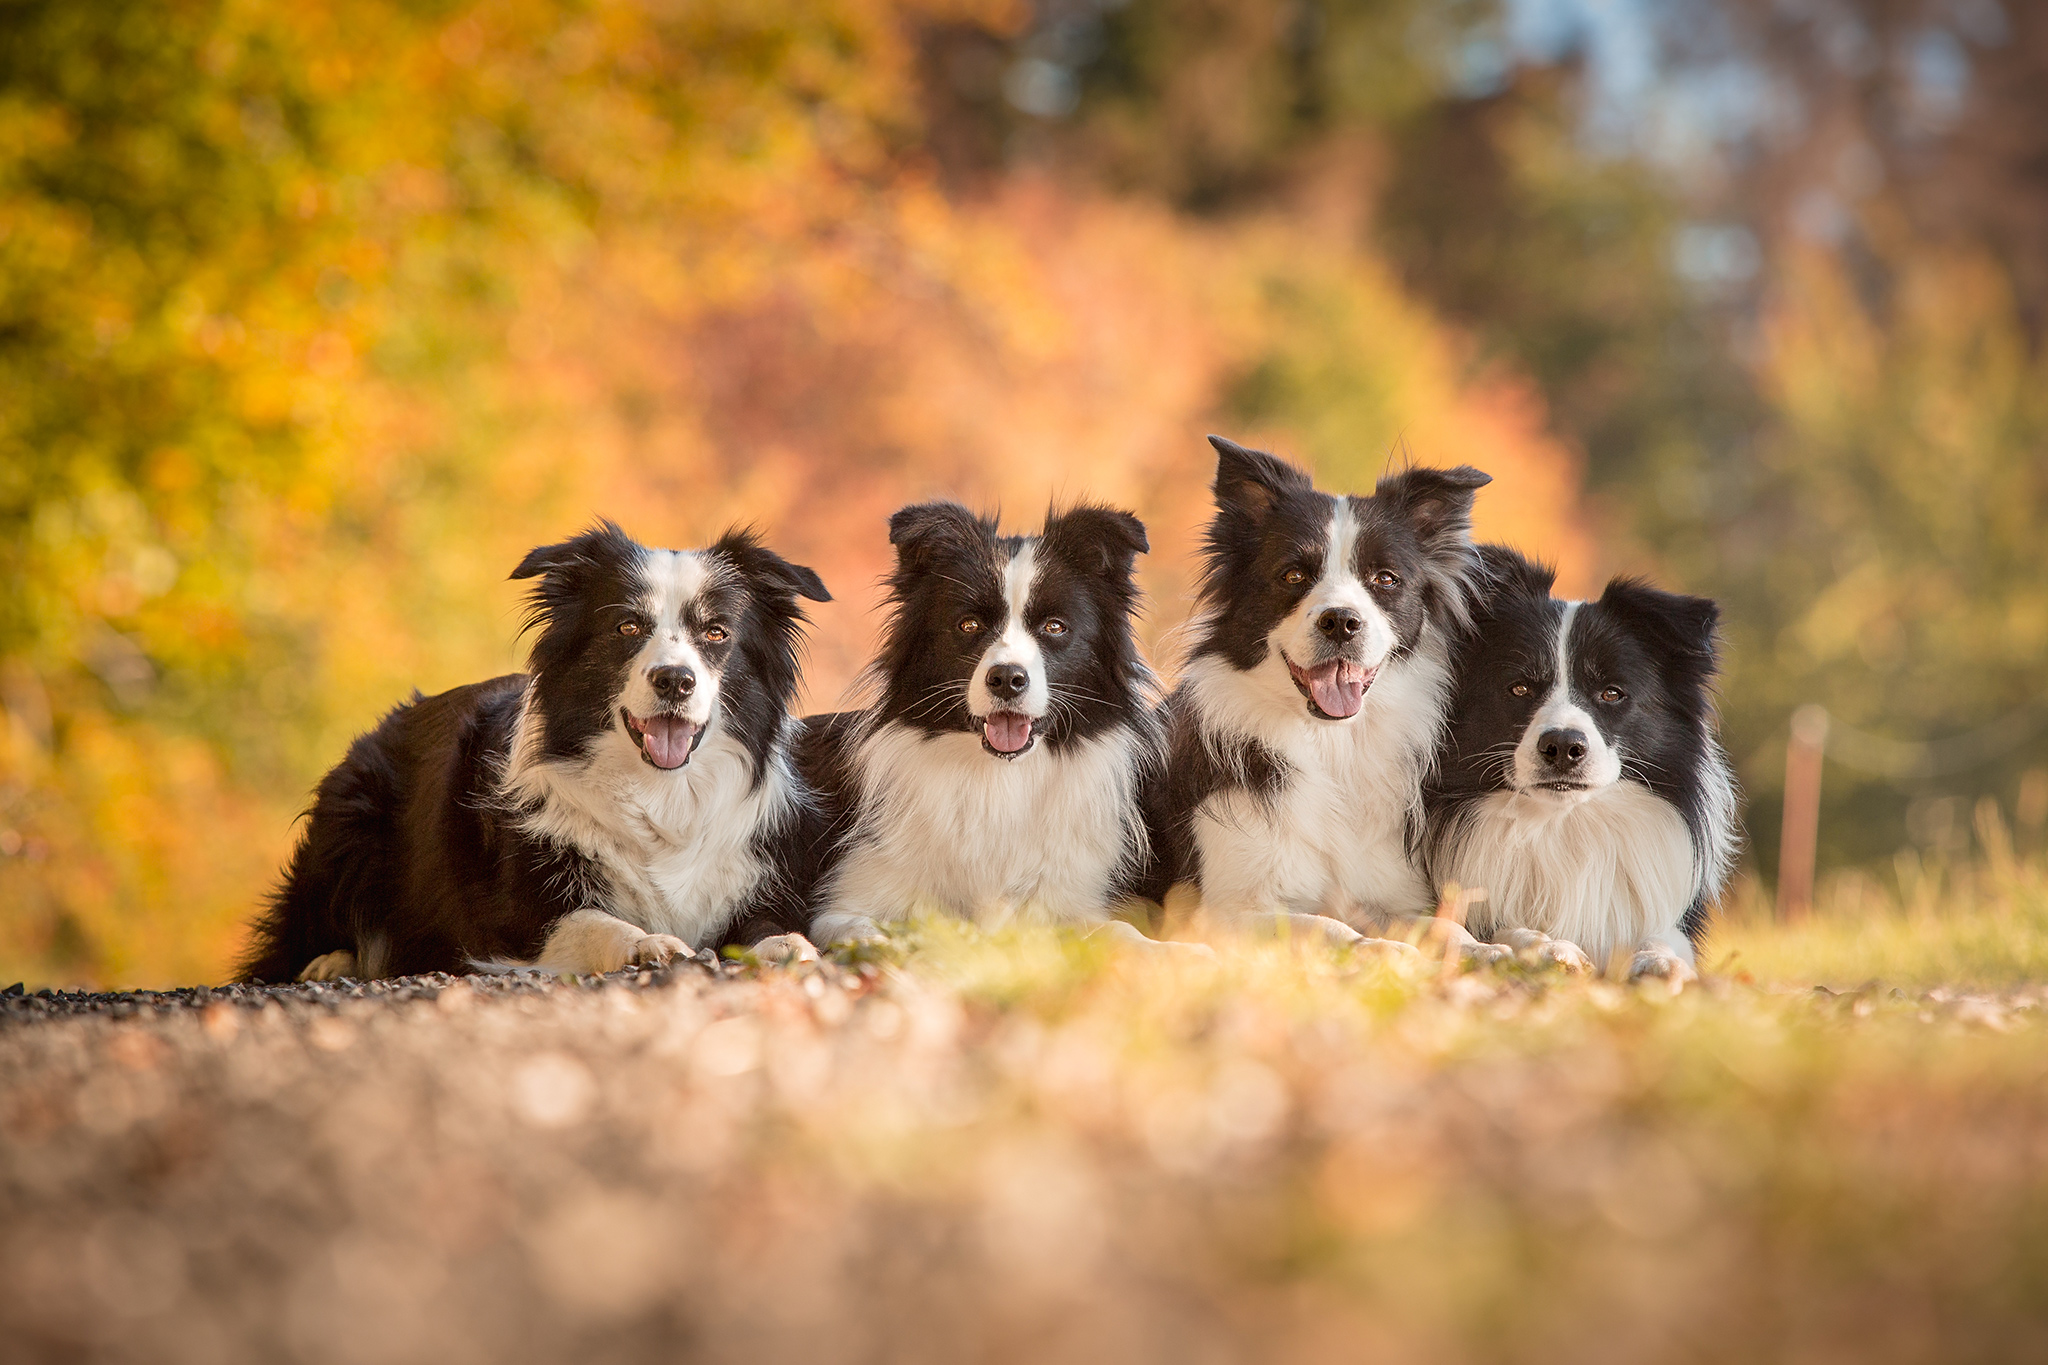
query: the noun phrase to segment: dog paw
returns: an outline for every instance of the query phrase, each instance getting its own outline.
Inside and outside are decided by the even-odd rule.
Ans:
[[[649,967],[667,966],[676,957],[689,958],[695,954],[680,938],[666,934],[647,934],[635,942],[631,949],[627,965]]]
[[[303,968],[296,978],[298,982],[326,982],[354,976],[356,972],[355,954],[349,950],[337,950],[316,957]]]
[[[1513,949],[1502,944],[1478,941],[1460,945],[1460,954],[1463,962],[1472,966],[1493,967],[1513,960],[1517,955]]]
[[[808,938],[799,933],[785,933],[764,938],[752,946],[752,951],[757,959],[764,964],[787,965],[816,962],[820,960],[819,950]]]
[[[1636,953],[1630,963],[1627,979],[1632,983],[1650,980],[1663,981],[1674,991],[1681,989],[1686,983],[1698,980],[1698,975],[1693,967],[1675,954],[1661,947],[1645,947]]]
[[[1556,939],[1537,930],[1519,928],[1507,931],[1501,938],[1521,962],[1532,967],[1554,966],[1573,974],[1590,973],[1595,969],[1591,959],[1578,945],[1566,940]]]
[[[1358,935],[1349,944],[1356,951],[1386,959],[1419,960],[1423,955],[1420,949],[1413,945],[1397,939],[1376,938]]]

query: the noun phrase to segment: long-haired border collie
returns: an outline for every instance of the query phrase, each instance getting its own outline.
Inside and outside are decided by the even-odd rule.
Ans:
[[[1468,923],[1477,935],[1571,960],[1573,944],[1602,969],[1626,959],[1628,977],[1691,978],[1696,949],[1732,863],[1737,843],[1736,786],[1715,734],[1710,686],[1716,667],[1717,606],[1709,600],[1666,593],[1629,578],[1610,582],[1597,602],[1562,601],[1551,597],[1554,573],[1503,547],[1486,546],[1489,586],[1476,609],[1476,629],[1459,652],[1454,719],[1428,793],[1427,863],[1435,878],[1486,891]]]
[[[1308,475],[1274,456],[1211,436],[1218,460],[1198,606],[1183,680],[1167,704],[1168,770],[1153,817],[1164,855],[1152,892],[1177,879],[1196,882],[1205,911],[1244,923],[1282,924],[1344,941],[1434,909],[1434,890],[1410,858],[1411,831],[1420,825],[1422,783],[1436,752],[1449,699],[1451,637],[1466,627],[1477,560],[1468,535],[1471,503],[1490,477],[1470,467],[1413,469],[1380,480],[1370,497],[1334,495],[1314,489]]]
[[[668,962],[677,951],[802,929],[814,874],[817,814],[788,752],[803,612],[796,599],[830,600],[816,573],[773,554],[749,531],[733,531],[705,550],[644,548],[608,521],[572,539],[531,551],[511,576],[539,580],[530,597],[529,628],[538,630],[527,672],[419,698],[392,711],[319,785],[306,832],[256,933],[242,976],[271,982],[524,965],[573,974]]]
[[[821,881],[821,911],[813,932],[827,943],[873,936],[882,924],[924,909],[985,922],[1103,923],[1117,899],[1134,885],[1148,858],[1138,788],[1157,760],[1156,686],[1133,638],[1135,556],[1149,548],[1143,525],[1128,512],[1088,504],[1049,514],[1038,535],[1001,535],[996,522],[948,501],[901,508],[889,521],[898,562],[888,581],[892,613],[865,682],[878,699],[868,709],[810,718],[801,751],[804,770],[835,813],[836,863]]]

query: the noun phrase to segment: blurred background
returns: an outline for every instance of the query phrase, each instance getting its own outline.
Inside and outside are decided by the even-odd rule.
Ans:
[[[1727,627],[1724,727],[1748,797],[1750,913],[1775,872],[1789,715],[1804,703],[1830,712],[1819,839],[1822,878],[1893,900],[1923,897],[1984,838],[2041,846],[2048,775],[2048,7],[2011,0],[605,0],[98,0],[4,3],[0,21],[0,981],[134,985],[220,979],[314,781],[392,703],[517,667],[515,561],[604,514],[648,542],[695,544],[742,520],[823,573],[840,600],[817,610],[806,704],[830,706],[871,646],[888,511],[908,499],[950,494],[1031,526],[1050,500],[1092,495],[1136,508],[1151,527],[1149,642],[1170,671],[1217,429],[1309,462],[1327,484],[1364,488],[1389,462],[1474,463],[1492,472],[1479,529],[1556,560],[1576,594],[1621,571],[1722,599]]]

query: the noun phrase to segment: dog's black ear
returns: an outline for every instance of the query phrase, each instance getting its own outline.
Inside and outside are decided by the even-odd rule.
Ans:
[[[1469,539],[1471,512],[1477,490],[1492,482],[1492,477],[1470,466],[1461,465],[1447,469],[1417,468],[1379,480],[1374,495],[1400,508],[1426,542],[1444,539],[1462,540]]]
[[[890,516],[890,543],[897,548],[900,571],[924,571],[946,558],[961,553],[971,554],[993,542],[994,525],[956,503],[943,501],[906,506]]]
[[[1670,656],[1699,664],[1713,665],[1717,656],[1718,603],[1710,599],[1666,592],[1635,578],[1616,578],[1607,585],[1599,602],[1602,608],[1633,624]]]
[[[711,551],[735,564],[750,583],[780,594],[800,596],[816,602],[830,602],[832,598],[818,574],[810,568],[789,561],[767,548],[753,528],[733,528],[711,547]]]
[[[1150,551],[1148,537],[1142,522],[1130,512],[1097,505],[1080,505],[1062,513],[1048,513],[1042,539],[1091,572],[1103,577],[1129,577],[1136,555]]]
[[[1555,579],[1555,567],[1528,558],[1508,546],[1490,543],[1476,546],[1480,562],[1480,587],[1489,594],[1517,594],[1546,599],[1552,595]]]
[[[557,575],[570,580],[596,566],[605,551],[630,556],[638,547],[623,530],[608,518],[589,529],[563,542],[537,547],[528,553],[509,576],[513,581],[548,575]]]
[[[1285,491],[1311,491],[1313,482],[1305,472],[1271,454],[1243,447],[1225,438],[1212,434],[1207,438],[1219,456],[1213,488],[1217,507],[1241,511],[1255,521],[1261,520]]]

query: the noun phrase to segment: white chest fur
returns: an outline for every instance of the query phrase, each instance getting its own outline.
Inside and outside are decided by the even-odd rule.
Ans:
[[[795,789],[785,753],[775,752],[762,782],[755,787],[749,754],[727,727],[717,721],[686,768],[662,772],[644,763],[628,740],[602,741],[592,756],[578,763],[531,761],[538,735],[523,719],[503,787],[509,804],[534,807],[522,822],[527,833],[571,846],[600,865],[607,883],[604,902],[587,908],[603,909],[651,933],[670,934],[694,946],[712,946],[769,869],[753,848],[755,836],[766,825],[779,824],[788,814]]]
[[[1624,779],[1574,803],[1508,791],[1488,795],[1465,812],[1447,836],[1438,863],[1445,876],[1465,887],[1485,889],[1487,900],[1474,908],[1470,928],[1483,939],[1513,928],[1529,928],[1579,945],[1600,968],[1619,952],[1630,953],[1647,944],[1664,944],[1690,964],[1694,955],[1679,923],[1695,897],[1698,880],[1693,842],[1680,811],[1639,783]]]
[[[1283,789],[1268,799],[1233,788],[1211,795],[1195,810],[1192,831],[1200,852],[1203,903],[1211,909],[1329,914],[1369,931],[1393,916],[1428,912],[1436,902],[1432,889],[1407,854],[1407,832],[1443,721],[1450,670],[1432,633],[1413,654],[1384,666],[1355,719],[1336,723],[1309,716],[1276,656],[1246,672],[1209,657],[1192,662],[1186,676],[1203,732],[1224,752],[1232,740],[1251,739],[1286,761],[1291,770]]]
[[[1016,917],[1039,922],[1087,922],[1105,919],[1113,879],[1124,861],[1142,855],[1144,834],[1137,808],[1138,739],[1124,727],[1054,752],[1042,745],[1012,761],[993,758],[975,734],[928,735],[892,722],[861,738],[854,759],[862,805],[858,824],[823,897],[829,922],[842,923],[861,917],[883,924],[923,911],[941,911],[993,925]]]

